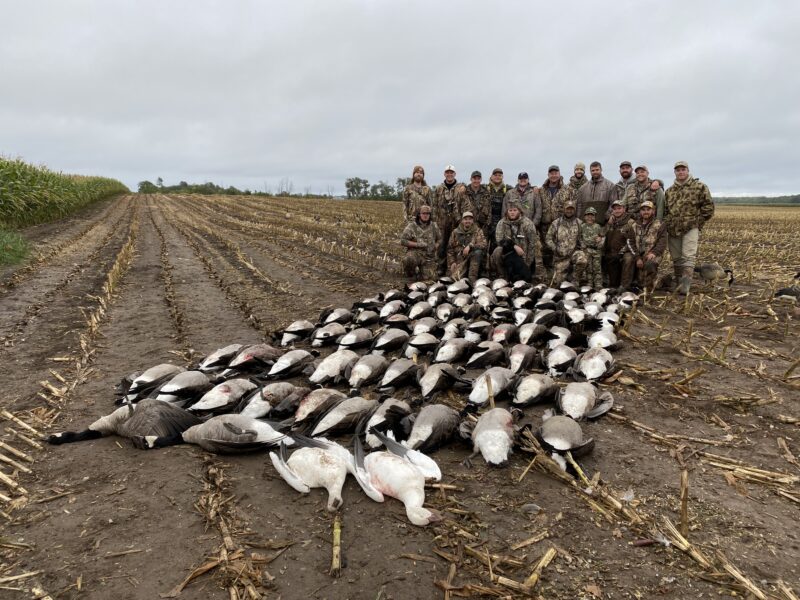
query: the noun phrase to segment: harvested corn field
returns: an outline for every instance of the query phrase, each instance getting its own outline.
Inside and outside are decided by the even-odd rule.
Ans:
[[[434,454],[444,476],[427,490],[426,505],[442,513],[443,520],[423,528],[409,524],[401,502],[374,503],[349,479],[338,515],[326,512],[324,490],[301,496],[284,483],[264,452],[232,457],[205,453],[194,445],[144,452],[115,436],[64,446],[47,446],[41,438],[51,432],[80,429],[113,410],[114,386],[126,375],[166,361],[185,367],[226,344],[270,341],[273,333],[297,319],[315,320],[325,307],[341,307],[405,283],[399,274],[401,211],[397,203],[218,197],[129,195],[92,206],[79,216],[24,231],[35,250],[29,263],[3,273],[0,289],[0,378],[6,387],[2,403],[0,582],[3,597],[38,598],[426,598],[487,597],[598,598],[716,598],[720,596],[793,599],[800,585],[800,540],[796,523],[800,508],[800,369],[796,304],[774,298],[776,289],[789,285],[800,267],[800,210],[779,208],[722,207],[704,232],[699,258],[734,270],[733,286],[696,282],[688,298],[660,294],[629,312],[617,332],[625,346],[614,355],[622,370],[600,385],[615,397],[614,409],[602,418],[581,425],[596,447],[565,474],[542,452],[535,437],[524,432],[507,468],[490,470],[480,458],[470,467],[461,464],[472,448],[455,441]],[[546,405],[527,407],[522,423],[539,424]],[[454,392],[437,400],[461,409],[466,397]],[[420,390],[413,386],[397,390],[398,397],[417,398]],[[376,399],[379,393],[366,386],[360,395]]]

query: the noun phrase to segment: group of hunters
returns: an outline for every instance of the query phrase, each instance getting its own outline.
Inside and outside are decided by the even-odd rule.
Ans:
[[[516,187],[503,182],[503,169],[494,168],[488,184],[483,184],[481,172],[473,171],[469,185],[457,182],[455,166],[447,165],[441,185],[428,187],[422,166],[414,166],[410,183],[403,191],[405,226],[400,241],[406,252],[402,263],[406,276],[430,279],[448,274],[456,280],[466,276],[473,281],[481,275],[534,279],[558,286],[572,273],[571,281],[592,286],[653,291],[656,286],[659,266],[667,248],[672,258],[676,290],[688,294],[698,248],[699,233],[715,211],[709,188],[690,174],[688,164],[682,160],[674,164],[675,182],[665,191],[663,182],[651,179],[647,166],[633,167],[628,160],[619,164],[620,179],[616,184],[603,177],[601,163],[592,161],[588,178],[583,163],[576,163],[573,175],[566,184],[557,165],[550,166],[543,185],[531,186],[527,172],[519,173]],[[537,268],[537,241],[542,248]]]

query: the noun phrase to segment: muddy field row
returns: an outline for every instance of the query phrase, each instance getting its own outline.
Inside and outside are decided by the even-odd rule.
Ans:
[[[457,444],[437,452],[446,486],[429,490],[428,504],[445,512],[445,522],[423,530],[409,525],[399,503],[374,504],[348,481],[341,516],[346,566],[337,580],[329,576],[332,520],[318,490],[302,497],[285,485],[264,455],[213,457],[189,446],[144,453],[115,437],[51,449],[11,416],[40,433],[79,428],[112,409],[113,385],[125,374],[164,361],[184,364],[227,343],[261,341],[294,318],[314,318],[325,306],[350,306],[356,299],[399,285],[395,233],[401,221],[381,203],[299,203],[220,197],[127,196],[99,206],[53,227],[27,232],[40,251],[28,265],[4,274],[0,288],[0,380],[6,384],[3,442],[26,457],[0,451],[16,462],[0,468],[17,489],[3,483],[0,589],[11,596],[79,598],[153,598],[171,591],[203,564],[208,569],[186,585],[179,597],[430,598],[446,595],[503,596],[520,594],[497,578],[525,582],[554,548],[532,593],[549,598],[698,598],[745,592],[749,582],[767,597],[791,599],[784,585],[798,589],[800,482],[796,363],[798,331],[793,307],[771,301],[772,284],[792,270],[783,263],[797,256],[798,247],[781,248],[780,265],[767,262],[767,232],[728,258],[752,266],[733,288],[700,290],[687,301],[667,296],[656,299],[625,325],[625,348],[617,355],[624,373],[609,386],[617,402],[613,413],[585,427],[598,443],[594,453],[580,462],[588,478],[623,501],[642,518],[640,523],[531,466],[530,455],[518,450],[507,470],[461,466],[468,449]],[[685,469],[689,478],[689,542],[711,559],[708,567],[677,547],[654,542],[653,525],[680,519],[680,476]],[[708,239],[735,227],[738,216],[723,217]],[[727,572],[719,552],[740,570],[744,581]],[[544,407],[529,410],[527,418],[537,422]]]

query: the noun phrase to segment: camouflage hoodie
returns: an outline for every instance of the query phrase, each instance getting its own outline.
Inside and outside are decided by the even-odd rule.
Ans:
[[[408,248],[408,241],[421,242],[426,244],[425,252],[430,255],[434,254],[441,239],[441,234],[438,227],[435,223],[431,222],[424,226],[418,219],[416,219],[407,224],[401,235],[400,242],[404,247]]]
[[[469,244],[473,250],[479,249],[485,251],[487,246],[487,241],[483,232],[474,222],[468,230],[464,226],[462,222],[453,231],[450,237],[447,254],[447,261],[449,265],[460,262],[464,259],[462,251]]]
[[[556,259],[562,259],[571,257],[576,250],[582,249],[581,232],[581,227],[582,221],[576,217],[568,218],[565,216],[561,216],[552,223],[548,231],[546,239],[546,243]]]
[[[588,177],[584,174],[579,180],[575,175],[571,176],[569,181],[569,185],[576,193],[580,188],[588,182]]]
[[[691,176],[682,184],[676,181],[667,189],[665,199],[665,222],[670,236],[681,236],[694,228],[702,229],[705,223],[713,217],[714,211],[714,204],[708,187],[698,179]]]
[[[467,202],[465,195],[465,185],[459,182],[456,182],[449,190],[445,182],[436,186],[433,192],[432,207],[434,220],[440,227],[449,220],[455,224],[461,220],[462,213],[467,210],[466,206]]]
[[[509,190],[505,195],[502,206],[502,214],[505,215],[510,202],[516,202],[521,208],[523,216],[527,217],[531,220],[537,228],[541,220],[542,209],[541,204],[538,200],[537,188],[530,185],[523,191],[517,186]]]
[[[432,198],[432,194],[431,190],[427,185],[417,186],[413,184],[409,184],[404,188],[402,196],[404,205],[404,215],[406,222],[415,220],[417,210],[423,205],[431,206]]]
[[[525,253],[525,259],[526,264],[530,264],[534,261],[537,236],[537,230],[533,222],[525,216],[521,216],[515,220],[510,220],[506,214],[497,226],[495,233],[495,239],[499,247],[504,240],[512,240],[515,244],[520,246]]]
[[[652,202],[656,208],[655,218],[659,220],[663,220],[664,206],[664,191],[660,188],[656,191],[649,189],[653,181],[648,178],[645,182],[640,184],[638,181],[632,185],[628,186],[623,202],[626,208],[627,213],[633,217],[638,219],[639,207],[643,201],[648,200]]]
[[[604,238],[599,242],[597,241],[597,237],[603,238],[604,234],[604,230],[602,226],[597,223],[590,224],[585,222],[581,224],[581,236],[583,247],[588,250],[592,251],[596,254],[602,253]]]
[[[623,230],[627,243],[623,253],[631,252],[638,257],[643,257],[647,254],[652,252],[657,258],[661,257],[667,246],[667,240],[666,229],[662,221],[659,221],[654,218],[647,224],[631,220]]]

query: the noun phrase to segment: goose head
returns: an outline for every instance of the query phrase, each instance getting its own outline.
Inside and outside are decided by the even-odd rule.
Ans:
[[[409,521],[413,524],[417,526],[423,527],[436,522],[442,521],[443,517],[438,511],[421,507],[407,507],[406,510]]]

